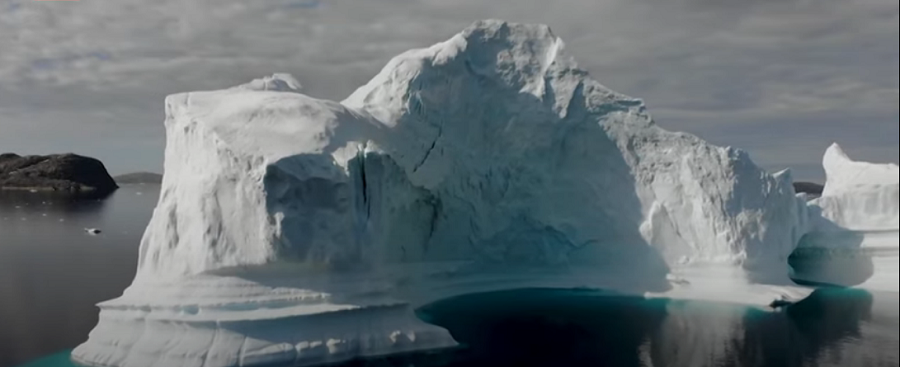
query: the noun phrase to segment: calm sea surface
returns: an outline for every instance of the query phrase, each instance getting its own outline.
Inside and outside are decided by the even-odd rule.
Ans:
[[[834,366],[862,367],[899,366],[898,294],[835,289],[821,290],[808,299],[777,313],[730,305],[607,296],[595,292],[535,289],[472,295],[445,300],[419,309],[419,315],[425,320],[446,327],[464,346],[458,349],[352,362],[349,366],[444,367],[468,367],[537,366],[544,367],[617,366],[694,367],[715,366],[791,367]],[[98,302],[119,296],[134,275],[139,241],[158,198],[158,185],[126,186],[105,200],[69,201],[27,193],[0,192],[0,367],[69,367],[68,350],[82,342],[96,322]],[[84,228],[100,228],[103,232],[96,236],[85,233]]]
[[[94,305],[101,301],[117,297],[130,283],[136,268],[139,241],[156,204],[159,191],[159,185],[137,185],[123,187],[105,200],[62,200],[52,196],[22,192],[0,191],[0,366],[9,367],[63,349],[74,347],[84,341],[96,322],[98,310]],[[103,232],[95,236],[85,232],[84,228],[98,228]]]

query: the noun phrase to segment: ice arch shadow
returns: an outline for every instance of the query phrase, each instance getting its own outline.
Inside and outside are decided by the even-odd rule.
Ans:
[[[791,278],[796,284],[812,286],[830,286],[847,287],[862,284],[874,275],[874,267],[873,256],[878,255],[874,250],[862,248],[866,233],[848,230],[821,216],[821,209],[815,206],[810,206],[811,218],[820,218],[815,230],[803,236],[788,260]]]

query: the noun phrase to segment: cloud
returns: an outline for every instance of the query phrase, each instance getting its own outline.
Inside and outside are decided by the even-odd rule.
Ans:
[[[287,8],[294,8],[309,9],[313,9],[317,8],[321,6],[321,0],[303,0],[289,3],[284,6]]]
[[[604,84],[617,91],[644,98],[661,126],[688,131],[718,143],[746,148],[762,165],[775,169],[787,164],[814,168],[828,142],[835,140],[873,160],[897,162],[898,88],[898,3],[890,0],[860,0],[852,2],[833,0],[597,0],[497,0],[493,1],[459,0],[275,0],[250,2],[235,0],[118,0],[114,2],[23,2],[0,17],[0,122],[0,151],[60,146],[110,156],[117,170],[159,169],[162,153],[162,97],[172,92],[229,87],[274,72],[292,72],[309,94],[339,100],[372,76],[393,56],[409,48],[423,47],[448,38],[477,19],[494,18],[549,24],[566,42],[568,52]],[[82,141],[53,133],[67,129],[88,136]],[[123,144],[89,139],[107,134]],[[809,168],[804,175],[821,178],[820,170]],[[23,134],[38,139],[27,145],[20,139]],[[136,148],[117,153],[116,146]]]

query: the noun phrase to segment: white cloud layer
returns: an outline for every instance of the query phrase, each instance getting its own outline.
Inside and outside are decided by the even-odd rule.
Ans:
[[[898,161],[898,3],[894,0],[553,0],[257,0],[83,0],[72,2],[42,2],[26,0],[0,0],[0,150],[33,153],[72,151],[97,156],[117,172],[161,168],[163,140],[162,97],[177,91],[223,88],[274,72],[289,72],[297,76],[308,94],[339,100],[376,73],[390,57],[409,48],[425,46],[447,38],[477,19],[490,18],[547,23],[566,41],[569,52],[600,81],[618,91],[645,99],[658,122],[669,129],[690,131],[714,142],[745,148],[762,164],[772,169],[794,165],[802,177],[821,178],[817,165],[823,150],[833,139],[841,142],[856,159]]]

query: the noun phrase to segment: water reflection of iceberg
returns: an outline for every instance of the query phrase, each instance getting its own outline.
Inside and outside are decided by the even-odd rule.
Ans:
[[[872,315],[873,295],[863,290],[822,289],[815,292],[808,298],[779,312],[725,304],[597,295],[593,293],[552,290],[523,290],[464,296],[431,304],[420,309],[420,314],[429,321],[445,327],[468,348],[455,352],[447,366],[651,366],[655,367],[752,366],[897,366],[896,338],[882,346],[868,338],[865,344],[858,341],[865,337],[865,325]]]

